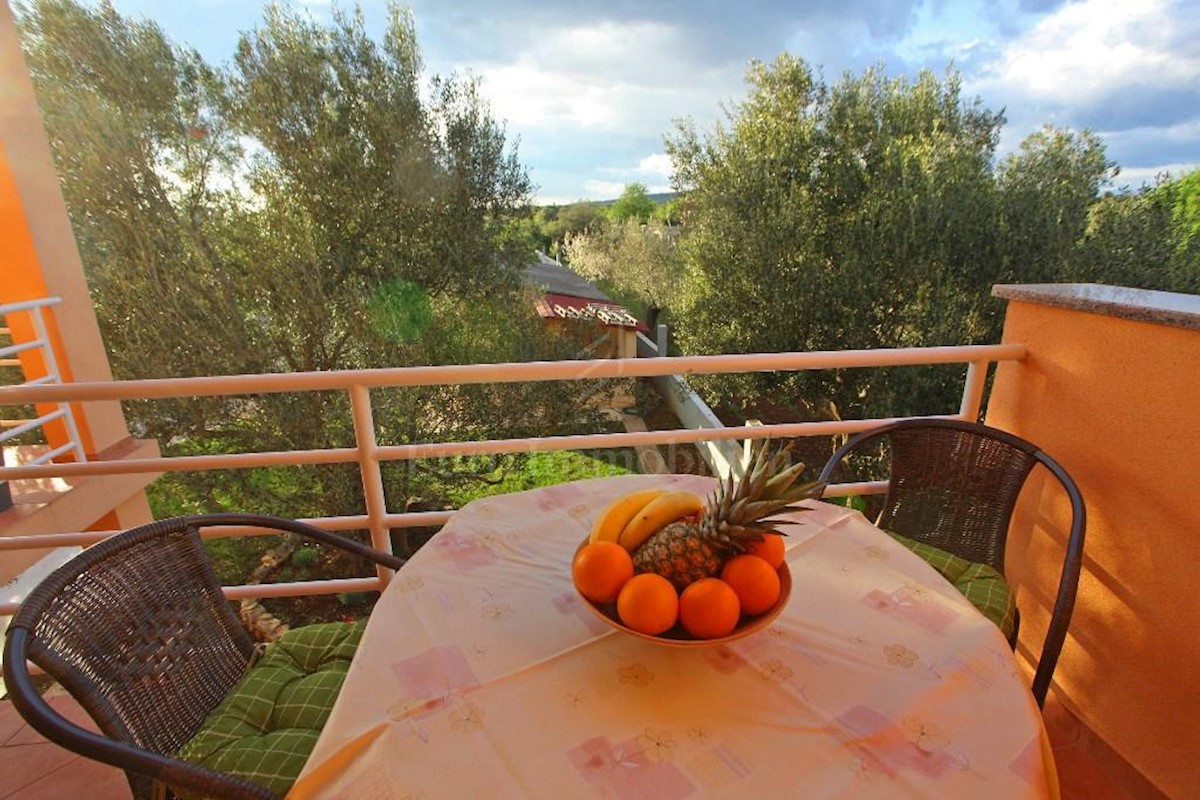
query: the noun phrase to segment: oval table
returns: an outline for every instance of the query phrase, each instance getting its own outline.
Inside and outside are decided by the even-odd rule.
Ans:
[[[852,510],[810,500],[785,528],[794,590],[785,612],[767,629],[735,642],[696,650],[660,646],[615,630],[598,620],[575,593],[569,576],[570,557],[601,509],[621,493],[659,485],[708,493],[716,483],[707,477],[672,475],[596,479],[479,500],[466,505],[394,578],[377,603],[332,715],[289,798],[615,798],[619,800],[780,797],[1055,797],[1058,789],[1040,715],[1002,634],[935,571]]]

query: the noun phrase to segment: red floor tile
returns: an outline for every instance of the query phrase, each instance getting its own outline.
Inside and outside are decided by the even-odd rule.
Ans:
[[[131,794],[128,784],[122,772],[106,765],[80,757],[40,778],[37,782],[6,796],[4,800],[56,800],[60,798],[75,798],[91,800],[130,800]]]
[[[6,701],[0,702],[0,747],[6,745],[25,725],[23,720],[12,706],[11,702]]]
[[[0,705],[0,800],[57,800],[61,798],[86,798],[90,800],[129,800],[131,794],[122,771],[79,756],[47,741],[25,723],[6,698]],[[67,695],[46,696],[47,701],[66,717],[92,730],[96,730],[80,707]]]

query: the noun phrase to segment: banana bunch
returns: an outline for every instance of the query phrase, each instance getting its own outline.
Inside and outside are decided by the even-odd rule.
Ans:
[[[599,516],[594,524],[589,537],[589,543],[604,541],[616,542],[631,553],[636,550],[652,535],[666,526],[682,518],[700,514],[704,508],[704,502],[701,497],[691,492],[679,490],[647,489],[622,496],[613,501]]]

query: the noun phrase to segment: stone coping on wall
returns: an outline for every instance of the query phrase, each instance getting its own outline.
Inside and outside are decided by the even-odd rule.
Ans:
[[[1200,296],[1195,295],[1097,284],[1063,283],[1059,284],[1000,284],[993,286],[992,295],[1005,299],[1076,310],[1138,321],[1200,330]]]

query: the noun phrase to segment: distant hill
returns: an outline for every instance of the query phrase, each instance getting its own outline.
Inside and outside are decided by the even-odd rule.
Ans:
[[[655,204],[662,204],[675,199],[680,195],[676,192],[663,192],[661,193],[648,193],[647,197],[652,200]],[[589,201],[596,205],[603,206],[607,206],[615,203],[618,198],[598,200]],[[538,207],[543,207],[553,205],[560,207],[571,204],[567,203],[565,204],[544,204]],[[573,202],[588,202],[585,198]]]
[[[662,193],[649,193],[645,196],[657,204],[668,202],[678,197],[678,192],[664,192]],[[600,205],[610,205],[616,201],[616,199],[610,199],[601,201],[593,201]]]

